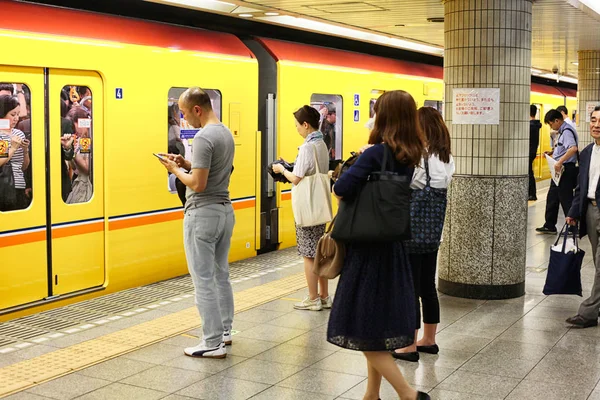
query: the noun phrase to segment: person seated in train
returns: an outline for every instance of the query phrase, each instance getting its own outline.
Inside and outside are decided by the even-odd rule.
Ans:
[[[85,203],[89,201],[93,194],[93,187],[90,175],[91,171],[91,134],[90,129],[84,121],[90,119],[90,114],[81,107],[75,106],[68,112],[67,117],[74,124],[76,136],[73,141],[74,151],[74,156],[71,162],[71,167],[74,172],[72,183],[72,189],[67,198],[67,204]]]
[[[25,172],[29,166],[30,162],[29,149],[30,142],[20,130],[16,129],[20,113],[20,105],[17,97],[10,95],[0,95],[0,119],[9,120],[9,128],[0,130],[0,167],[9,162],[12,168],[14,189],[16,193],[14,201],[10,204],[3,205],[4,211],[17,210],[28,208],[29,202],[25,193],[26,187]],[[6,188],[2,190],[9,190],[12,188]]]
[[[324,117],[320,128],[323,138],[328,150],[330,159],[335,159],[336,156],[335,151],[336,118],[336,109],[335,105],[330,103],[322,106],[320,112]]]
[[[327,171],[329,160],[327,147],[324,141],[324,136],[318,129],[320,114],[315,108],[305,105],[294,113],[297,132],[305,139],[299,149],[293,171],[287,171],[282,163],[274,163],[272,168],[275,173],[283,174],[292,184],[297,185],[303,178],[317,173],[317,166],[322,173]],[[318,241],[325,232],[325,224],[307,227],[296,226],[297,247],[299,255],[303,257],[306,278],[309,292],[304,300],[294,305],[294,309],[301,310],[319,311],[325,308],[331,308],[332,301],[328,291],[328,278],[321,278],[312,272],[315,254]],[[321,204],[326,204],[327,199],[312,199]]]

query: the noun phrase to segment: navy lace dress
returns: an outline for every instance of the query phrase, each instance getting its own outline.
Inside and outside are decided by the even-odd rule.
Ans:
[[[330,343],[352,350],[365,351],[387,351],[405,347],[413,343],[415,326],[415,299],[410,266],[407,253],[402,242],[393,243],[349,243],[346,247],[347,251],[343,269],[338,284],[328,326],[327,339]],[[383,145],[375,145],[363,153],[352,167],[336,182],[334,189],[337,195],[347,199],[356,195],[371,172],[380,170],[383,157]],[[394,171],[412,177],[414,168],[395,162]]]

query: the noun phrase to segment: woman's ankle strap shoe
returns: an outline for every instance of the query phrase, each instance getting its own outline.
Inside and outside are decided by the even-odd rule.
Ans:
[[[431,398],[427,393],[421,392],[419,391],[417,396],[417,400],[431,400]]]

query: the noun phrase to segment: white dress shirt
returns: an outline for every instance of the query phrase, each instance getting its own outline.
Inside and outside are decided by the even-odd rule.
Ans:
[[[589,180],[588,195],[587,193],[588,199],[595,200],[595,194],[599,179],[600,179],[600,145],[595,144],[592,150],[592,152],[589,169]]]

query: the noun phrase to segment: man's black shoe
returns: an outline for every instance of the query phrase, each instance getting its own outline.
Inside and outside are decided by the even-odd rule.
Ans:
[[[535,196],[529,196],[528,201],[537,201],[537,197]]]
[[[576,315],[576,316],[568,318],[566,321],[568,323],[574,325],[578,327],[583,328],[593,327],[598,325],[598,320],[596,319],[587,319],[585,318],[580,315]]]
[[[545,227],[547,226],[543,226],[539,228],[536,228],[536,232],[540,233],[549,234],[556,234],[557,232],[556,228],[552,230],[552,229]]]

